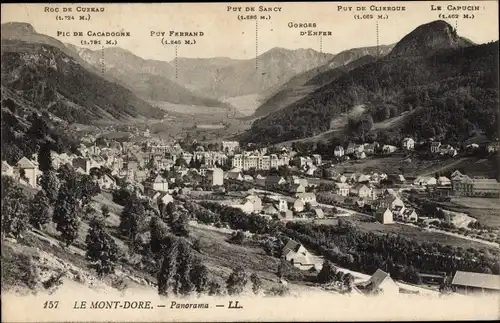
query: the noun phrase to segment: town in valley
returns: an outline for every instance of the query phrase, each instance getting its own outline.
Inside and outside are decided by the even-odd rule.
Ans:
[[[255,314],[250,297],[272,297],[262,303],[272,306],[288,296],[302,302],[312,294],[326,301],[331,295],[356,304],[345,309],[355,309],[368,297],[394,297],[429,301],[463,299],[465,306],[478,294],[490,301],[500,296],[500,157],[497,29],[483,23],[480,32],[475,23],[492,20],[493,2],[484,1],[484,5],[470,9],[478,19],[445,20],[437,8],[415,1],[398,6],[369,4],[353,7],[336,3],[317,3],[304,10],[291,3],[275,6],[216,4],[191,6],[187,4],[159,4],[118,11],[115,4],[99,4],[99,8],[52,4],[16,7],[2,4],[2,83],[1,87],[2,157],[2,292],[9,295],[38,295],[40,310],[50,314],[64,308],[84,316],[102,310],[136,312],[203,315],[212,311]],[[74,12],[90,12],[87,20],[62,20],[58,13],[71,7]],[[109,25],[110,21],[130,22],[142,20],[149,24],[129,30],[129,25]],[[83,30],[98,30],[99,41],[87,37]],[[461,6],[447,9],[465,15],[473,14]],[[77,298],[53,296],[60,291],[71,291]],[[357,11],[378,12],[360,20]],[[341,312],[321,305],[333,317]],[[344,26],[324,15],[329,10]],[[267,12],[263,19],[251,18],[256,12]],[[218,30],[212,21],[224,22],[225,29]],[[48,20],[59,23],[54,29],[46,28]],[[239,12],[251,12],[243,19]],[[181,40],[188,35],[197,40]]]

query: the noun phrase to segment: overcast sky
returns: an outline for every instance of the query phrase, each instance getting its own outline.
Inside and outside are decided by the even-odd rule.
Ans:
[[[271,20],[259,20],[258,37],[258,55],[274,47],[282,47],[291,49],[304,48],[320,49],[320,36],[300,36],[298,32],[307,30],[332,31],[332,36],[322,37],[322,52],[336,53],[349,48],[377,45],[376,28],[376,20],[354,20],[353,15],[364,13],[355,11],[355,6],[385,5],[381,2],[377,3],[257,3],[165,4],[106,4],[72,5],[53,4],[49,7],[72,7],[76,20],[68,21],[56,21],[56,15],[68,15],[64,13],[44,13],[44,4],[2,4],[1,16],[2,22],[26,22],[31,24],[37,32],[56,37],[58,31],[114,31],[124,30],[131,32],[131,37],[117,38],[118,46],[127,49],[144,58],[170,61],[175,57],[175,46],[166,46],[161,44],[161,37],[150,37],[150,31],[203,31],[205,36],[196,38],[197,45],[182,45],[178,47],[178,57],[211,57],[254,58],[256,53],[256,25],[254,20],[241,21],[237,19],[238,12],[227,12],[227,6],[238,7],[258,6],[275,7],[282,7],[281,12],[261,13],[255,11],[254,15],[271,14]],[[388,12],[389,19],[379,21],[379,44],[395,43],[418,26],[439,19],[439,11],[431,11],[431,5],[470,5],[472,1],[447,2],[431,1],[427,2],[401,3],[391,1],[384,4],[394,6],[406,6],[406,11],[394,13]],[[478,1],[472,4],[480,5],[480,10],[472,12],[476,18],[458,20],[458,33],[477,43],[482,43],[498,39],[498,1]],[[91,13],[91,21],[78,21],[80,13],[76,12],[76,6],[87,7],[105,7],[105,13]],[[289,22],[300,23],[316,23],[317,27],[301,29],[287,27]],[[68,37],[58,37],[59,40],[79,46],[82,38]],[[340,12],[336,9],[338,5],[351,6],[354,10],[350,12]],[[457,20],[447,20],[454,28]],[[364,14],[379,14],[368,11]],[[99,49],[99,45],[90,49]]]

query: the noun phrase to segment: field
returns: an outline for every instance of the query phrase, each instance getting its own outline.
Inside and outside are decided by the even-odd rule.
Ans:
[[[211,272],[222,279],[225,279],[236,266],[240,265],[249,273],[256,272],[263,281],[269,287],[278,283],[278,277],[274,274],[277,270],[280,259],[266,255],[262,248],[256,246],[231,244],[226,241],[231,235],[219,231],[207,229],[199,226],[190,226],[190,239],[194,240],[199,238],[202,252],[199,255]]]
[[[366,222],[355,220],[354,223],[360,230],[367,232],[373,232],[379,234],[385,234],[392,233],[401,235],[412,239],[421,243],[425,242],[428,243],[438,243],[444,245],[449,245],[455,247],[460,247],[466,249],[471,247],[479,249],[491,249],[492,247],[482,243],[444,234],[444,233],[426,231],[420,228],[401,224],[386,224],[386,225],[376,222]]]
[[[246,95],[226,98],[224,101],[234,106],[236,110],[240,113],[245,116],[251,116],[260,105],[261,104],[260,99],[261,99],[259,94],[250,94]]]
[[[500,210],[500,200],[497,198],[491,198],[461,197],[451,198],[451,202],[456,204],[467,208],[490,209]]]
[[[470,216],[476,219],[481,223],[488,226],[500,229],[500,202],[494,198],[480,198],[458,197],[459,198],[454,198],[449,202],[441,202],[440,204],[447,209],[454,211],[466,213]]]

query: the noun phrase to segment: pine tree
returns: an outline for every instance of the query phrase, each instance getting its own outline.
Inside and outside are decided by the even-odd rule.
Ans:
[[[118,249],[116,243],[110,235],[106,233],[104,224],[102,220],[95,217],[90,223],[90,228],[85,240],[87,245],[86,254],[86,259],[90,261],[92,266],[97,272],[100,277],[114,272],[115,266],[117,259]]]
[[[44,225],[50,222],[50,202],[44,191],[39,191],[30,202],[29,207],[30,224],[39,229]]]
[[[176,236],[181,236],[185,237],[189,235],[188,224],[188,219],[186,214],[181,214],[180,216],[176,217],[176,218],[172,223],[172,227],[171,225],[172,231]]]
[[[179,281],[178,286],[177,293],[183,295],[189,295],[196,288],[191,280],[191,272],[193,261],[192,249],[184,239],[181,239],[179,243],[178,252],[178,257],[177,261],[178,265],[177,269],[177,278]]]
[[[77,236],[80,223],[79,214],[80,210],[79,207],[79,203],[76,197],[75,189],[71,183],[64,183],[59,190],[58,197],[54,207],[53,220],[56,224],[56,229],[61,233],[61,237],[64,242],[66,242],[67,246],[71,245]]]
[[[134,194],[127,202],[120,215],[120,223],[119,227],[122,234],[127,235],[131,241],[135,237],[141,224],[145,217],[145,211],[144,207]]]
[[[56,173],[53,169],[49,169],[49,170],[44,171],[40,178],[40,183],[41,187],[49,201],[49,202],[52,206],[56,202],[58,193],[59,180]]]
[[[235,268],[226,281],[227,289],[229,295],[238,295],[242,293],[248,281],[247,275],[244,270],[240,265],[239,267]]]
[[[158,284],[158,293],[161,295],[165,295],[167,296],[171,289],[174,284],[174,277],[177,272],[178,262],[177,264],[178,252],[178,242],[175,238],[170,245],[165,249],[163,261],[157,278]]]
[[[262,286],[262,282],[261,280],[256,273],[252,273],[250,277],[250,281],[252,282],[252,289],[254,293],[254,294],[258,294]]]
[[[42,143],[39,149],[37,159],[38,159],[39,169],[43,172],[53,170],[52,162],[51,151],[49,143],[45,142],[43,143]]]
[[[2,236],[6,235],[7,236],[11,235],[17,238],[21,236],[27,229],[28,224],[27,199],[20,187],[17,187],[12,178],[5,176],[1,176],[1,194],[2,198],[1,209],[1,215],[2,223],[1,228],[2,232]]]
[[[79,197],[84,205],[88,204],[94,196],[98,195],[101,191],[99,185],[88,175],[83,175],[78,177],[78,183],[80,196]]]
[[[289,268],[289,263],[283,258],[280,259],[280,263],[278,266],[277,275],[280,279],[285,278],[286,278],[290,271]]]
[[[160,219],[156,216],[153,216],[150,221],[149,230],[150,228],[150,248],[153,254],[156,255],[160,254],[163,250],[165,246],[167,235],[168,237],[168,228],[166,224]]]
[[[208,268],[204,265],[202,264],[198,258],[196,258],[193,265],[192,269],[190,273],[191,277],[191,280],[195,286],[195,289],[197,293],[202,294],[208,291],[210,286],[210,283],[208,275]]]

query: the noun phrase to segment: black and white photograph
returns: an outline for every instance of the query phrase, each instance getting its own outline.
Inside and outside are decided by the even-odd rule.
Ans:
[[[15,3],[1,5],[1,260],[2,322],[110,322],[327,321],[500,320],[500,186],[498,1],[390,1],[340,2],[114,3]]]

